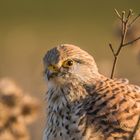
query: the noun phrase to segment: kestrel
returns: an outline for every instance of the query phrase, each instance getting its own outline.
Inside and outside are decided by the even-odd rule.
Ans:
[[[44,58],[45,72],[45,76],[47,80],[48,90],[46,94],[47,104],[47,118],[46,127],[44,133],[43,140],[127,140],[131,136],[135,126],[136,126],[140,112],[140,87],[135,85],[130,84],[128,80],[122,79],[111,79],[104,76],[98,72],[98,69],[93,57],[85,51],[76,46],[67,44],[63,44],[52,49],[48,51]],[[140,130],[137,130],[135,137],[135,140],[140,140]]]

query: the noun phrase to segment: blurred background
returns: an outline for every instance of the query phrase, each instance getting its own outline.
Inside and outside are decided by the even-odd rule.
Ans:
[[[117,47],[118,41],[117,31],[119,31],[117,24],[117,19],[114,10],[115,7],[118,11],[133,9],[136,14],[140,13],[140,0],[120,0],[114,1],[110,0],[106,1],[96,0],[69,0],[71,1],[63,0],[12,0],[0,0],[0,78],[6,77],[11,78],[24,90],[30,93],[30,95],[39,99],[42,104],[41,111],[37,120],[29,127],[31,136],[31,140],[41,140],[42,136],[42,132],[45,124],[45,108],[44,104],[45,102],[44,98],[46,89],[45,82],[43,75],[43,68],[42,59],[47,50],[62,43],[74,44],[86,50],[92,54],[97,62],[100,72],[108,76],[110,75],[113,58],[112,54],[108,45],[109,41],[113,44],[114,48]],[[128,78],[132,82],[140,85],[140,41],[130,46],[121,52],[116,72],[116,77],[123,77]],[[130,33],[129,40],[130,40],[140,35],[140,20],[138,20],[136,25]]]

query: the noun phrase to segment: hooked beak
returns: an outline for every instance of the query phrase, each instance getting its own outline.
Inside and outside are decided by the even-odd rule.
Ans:
[[[60,74],[60,69],[56,66],[52,65],[48,67],[48,70],[46,74],[47,74],[47,76],[48,80],[49,80],[57,76],[58,76],[59,72]]]
[[[50,70],[47,74],[47,76],[48,80],[49,80],[59,75],[57,74],[60,72],[50,72]]]

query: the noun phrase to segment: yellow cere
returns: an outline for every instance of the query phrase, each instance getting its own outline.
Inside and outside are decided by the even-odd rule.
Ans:
[[[57,72],[58,70],[58,68],[54,65],[49,65],[48,68],[50,71]]]

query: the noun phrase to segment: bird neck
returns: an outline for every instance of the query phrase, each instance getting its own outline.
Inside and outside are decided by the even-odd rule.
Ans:
[[[87,90],[84,86],[88,83],[83,82],[79,82],[76,80],[74,81],[73,79],[73,81],[65,83],[61,85],[57,85],[51,84],[48,89],[47,95],[47,99],[48,109],[51,108],[51,110],[57,111],[59,107],[59,109],[61,109],[65,108],[70,105],[70,106],[79,104],[82,101],[80,100],[84,100],[89,94],[87,91]],[[96,85],[96,82],[92,79],[93,88],[95,87],[94,84]],[[90,83],[91,83],[91,81],[87,81]]]

